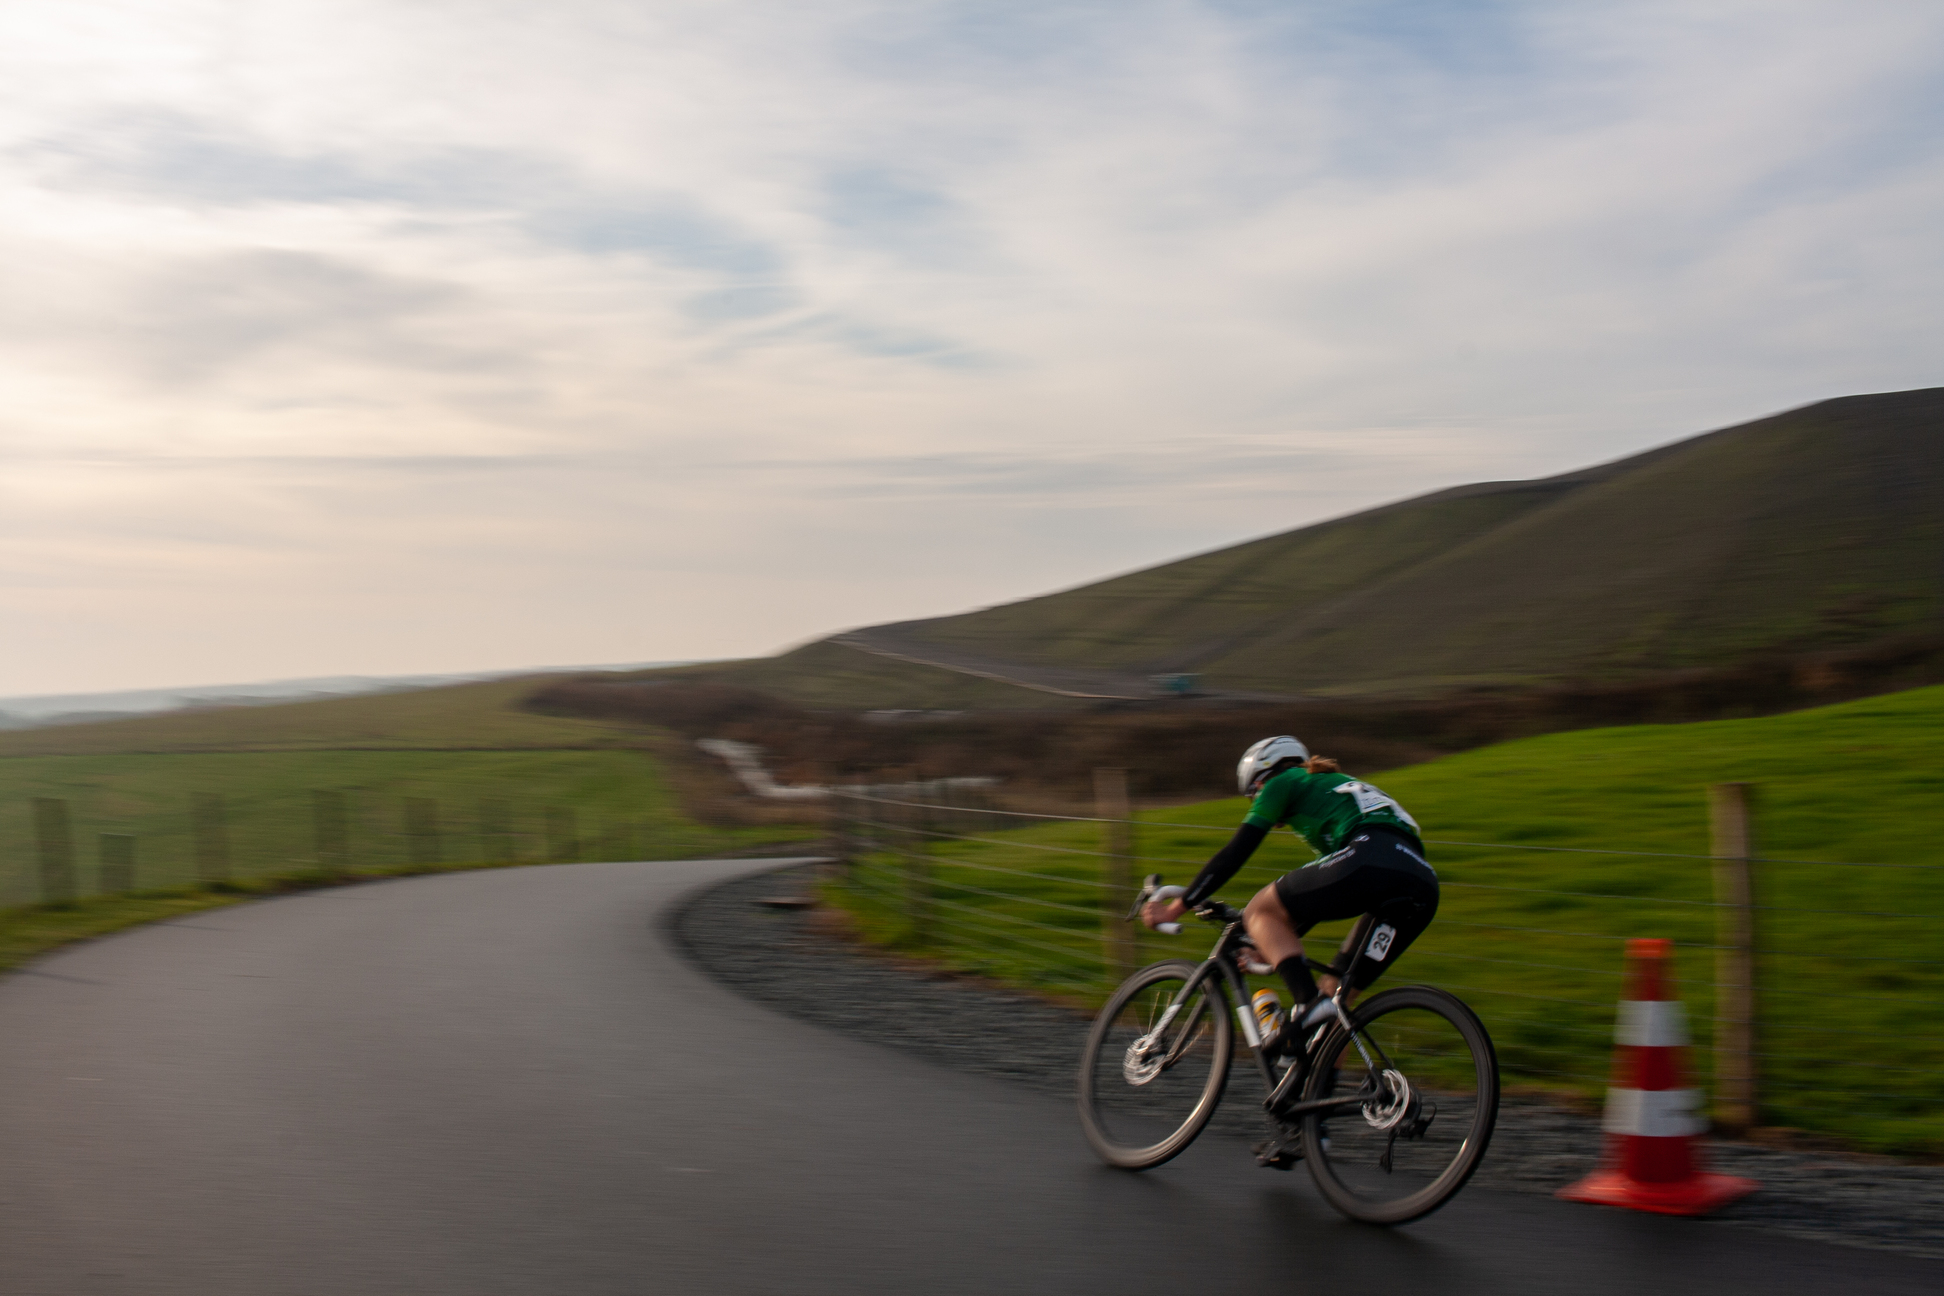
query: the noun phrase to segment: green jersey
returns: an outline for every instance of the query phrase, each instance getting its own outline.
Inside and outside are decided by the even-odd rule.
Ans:
[[[1245,822],[1266,831],[1285,822],[1323,856],[1340,849],[1356,828],[1379,825],[1398,828],[1415,840],[1421,839],[1417,823],[1398,803],[1374,786],[1340,773],[1311,773],[1296,766],[1269,777],[1259,788]]]

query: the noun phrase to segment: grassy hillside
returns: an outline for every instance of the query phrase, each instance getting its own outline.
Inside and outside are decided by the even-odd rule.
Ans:
[[[1759,850],[1778,861],[1759,865],[1764,1120],[1837,1132],[1870,1146],[1944,1156],[1944,854],[1944,688],[1930,688],[1791,715],[1686,725],[1584,730],[1503,744],[1376,776],[1424,823],[1445,890],[1439,917],[1397,976],[1451,986],[1480,1009],[1514,1083],[1595,1095],[1604,1085],[1625,938],[1662,935],[1679,941],[1678,972],[1699,1045],[1692,1060],[1707,1081],[1714,979],[1710,867],[1708,853],[1706,786],[1728,780],[1760,784]],[[886,849],[868,857],[841,898],[872,937],[923,951],[962,968],[1089,997],[1105,993],[1099,957],[1098,825],[1057,824],[936,844],[928,851],[936,906],[918,929],[907,906],[910,830],[879,830]],[[1244,803],[1231,800],[1143,813],[1137,846],[1144,868],[1184,881],[1240,818]],[[1309,855],[1295,839],[1278,836],[1224,894],[1237,900]],[[1208,933],[1186,940],[1144,937],[1145,955],[1199,953]],[[1833,860],[1905,867],[1814,866],[1780,860]],[[1317,932],[1318,944],[1333,944],[1341,925]]]
[[[697,670],[698,674],[766,692],[805,707],[845,710],[866,710],[884,708],[997,711],[1024,710],[1069,710],[1081,704],[1072,699],[949,670],[859,652],[828,641],[818,641],[772,658],[757,659]]]
[[[19,929],[24,910],[47,896],[32,808],[34,798],[56,798],[66,805],[74,844],[74,891],[85,901],[111,888],[103,873],[102,834],[135,838],[135,889],[150,896],[191,891],[214,879],[207,847],[198,848],[194,808],[200,799],[220,798],[229,880],[248,887],[272,879],[304,879],[340,862],[319,852],[316,793],[336,793],[344,807],[347,853],[342,863],[352,874],[381,874],[420,867],[603,858],[664,858],[735,852],[805,834],[786,821],[732,826],[699,823],[677,795],[679,776],[660,755],[667,740],[644,726],[528,714],[518,706],[543,679],[533,678],[355,698],[179,713],[0,735],[0,910],[13,909],[0,928]],[[86,914],[35,915],[29,925],[42,933],[89,927]],[[177,893],[161,910],[200,900]]]
[[[1426,693],[1484,684],[1521,686],[1567,679],[1613,679],[1739,662],[1755,656],[1847,651],[1864,644],[1944,633],[1944,388],[1829,401],[1679,443],[1609,465],[1535,482],[1491,483],[1428,496],[1045,597],[962,615],[874,628],[857,638],[938,661],[1123,672],[1199,671],[1212,688],[1310,695]]]

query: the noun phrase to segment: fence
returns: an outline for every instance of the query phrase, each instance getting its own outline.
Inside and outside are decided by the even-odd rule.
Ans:
[[[1709,855],[1429,838],[1444,890],[1439,917],[1393,977],[1441,984],[1469,1000],[1493,1030],[1510,1087],[1596,1094],[1606,1083],[1624,940],[1637,935],[1670,936],[1682,953],[1677,970],[1697,1044],[1691,1063],[1714,1092],[1716,1121],[1730,1129],[1765,1124],[1827,1129],[1884,1150],[1944,1152],[1944,928],[1944,867],[1770,858],[1756,852],[1748,787],[1724,784],[1713,790],[1714,845]],[[1201,955],[1196,941],[1160,937],[1123,923],[1136,873],[1159,872],[1184,883],[1234,825],[1185,822],[1129,813],[1119,772],[1099,773],[1096,816],[1027,814],[926,784],[844,787],[832,803],[833,852],[847,862],[836,894],[870,939],[928,954],[957,967],[1095,1003],[1140,960]],[[1289,865],[1263,850],[1226,890],[1233,897],[1254,891]]]
[[[31,797],[29,815],[0,822],[0,860],[15,867],[0,867],[0,906],[69,903],[95,896],[225,885],[270,876],[317,874],[337,878],[470,863],[564,862],[587,859],[630,859],[669,849],[668,835],[646,819],[590,814],[583,808],[536,801],[516,787],[488,784],[441,796],[405,794],[395,789],[302,789],[271,796],[236,797],[214,792],[191,792],[175,806],[149,806],[132,814],[85,786],[70,796]]]

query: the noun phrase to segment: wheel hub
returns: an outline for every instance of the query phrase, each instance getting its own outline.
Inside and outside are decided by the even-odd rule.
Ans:
[[[1385,1070],[1382,1075],[1383,1094],[1364,1103],[1361,1108],[1362,1117],[1371,1128],[1381,1131],[1387,1131],[1397,1127],[1410,1116],[1415,1105],[1415,1095],[1407,1079],[1397,1070]]]
[[[1157,1046],[1153,1034],[1140,1036],[1128,1046],[1123,1059],[1123,1074],[1128,1084],[1139,1087],[1149,1083],[1163,1071],[1165,1055]]]

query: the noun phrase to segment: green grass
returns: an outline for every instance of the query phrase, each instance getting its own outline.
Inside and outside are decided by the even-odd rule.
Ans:
[[[1722,780],[1758,783],[1758,850],[1771,857],[1913,865],[1944,864],[1944,688],[1930,688],[1784,716],[1689,725],[1579,731],[1514,742],[1376,776],[1440,840],[1705,855],[1709,848],[1705,788]],[[1944,869],[1827,868],[1770,862],[1759,866],[1760,916],[1763,1099],[1765,1122],[1834,1132],[1868,1148],[1944,1155]],[[1625,938],[1656,935],[1680,941],[1676,966],[1697,1044],[1689,1063],[1708,1082],[1714,971],[1711,871],[1708,861],[1433,845],[1444,889],[1439,919],[1408,955],[1397,978],[1446,985],[1474,1004],[1492,1031],[1513,1083],[1595,1095],[1605,1084]],[[928,927],[914,927],[906,902],[907,858],[889,850],[865,856],[841,900],[869,938],[935,957],[954,967],[1097,1002],[1108,988],[1099,953],[1099,858],[1100,826],[1059,823],[934,844],[927,864],[937,905]],[[1244,812],[1240,799],[1142,813],[1136,848],[1148,870],[1185,882]],[[1235,902],[1310,854],[1280,833],[1223,893]],[[1143,958],[1201,954],[1207,932],[1191,928],[1193,939],[1142,938]],[[1318,930],[1313,946],[1332,946],[1345,924]]]
[[[252,898],[252,892],[241,890],[220,892],[187,890],[94,898],[58,907],[26,906],[0,909],[0,969],[14,966],[31,957],[61,945],[106,934],[124,928],[167,919]]]
[[[427,853],[428,843],[408,835],[404,800],[427,797],[438,806],[438,856],[446,862],[694,856],[802,835],[801,827],[707,828],[683,815],[655,757],[644,751],[331,751],[0,758],[0,903],[18,904],[42,898],[30,799],[55,796],[67,802],[73,826],[81,895],[99,891],[98,835],[118,832],[136,837],[136,883],[142,887],[180,887],[201,880],[191,820],[192,797],[216,793],[224,799],[232,870],[237,878],[318,867],[313,818],[313,791],[342,791],[349,807],[349,853],[360,872],[393,869]]]
[[[647,748],[658,736],[638,727],[528,715],[516,706],[537,681],[527,680],[277,706],[223,709],[9,734],[0,743],[0,966],[65,941],[254,893],[316,883],[340,862],[320,854],[314,812],[317,791],[341,794],[347,814],[346,872],[355,878],[459,867],[572,860],[687,857],[734,853],[807,835],[801,825],[709,827],[685,814],[661,760]],[[31,804],[37,798],[55,798],[66,805],[72,840],[72,906],[47,888]],[[192,823],[192,804],[211,794],[223,800],[228,876],[211,876]],[[135,838],[134,894],[107,894],[100,851],[103,833]],[[409,830],[407,798],[435,803],[437,837]]]

